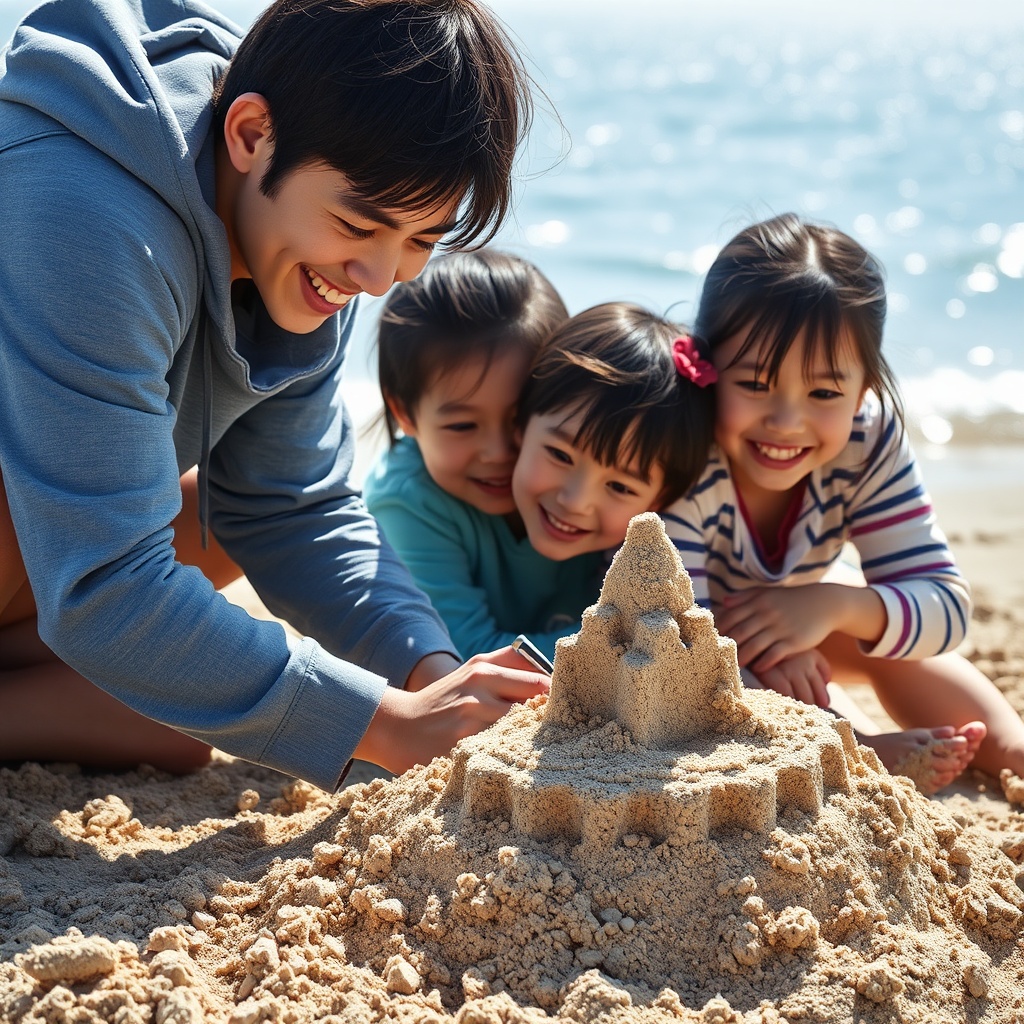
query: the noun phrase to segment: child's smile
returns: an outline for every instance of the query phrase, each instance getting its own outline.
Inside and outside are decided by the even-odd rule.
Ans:
[[[789,469],[798,463],[812,449],[808,447],[788,447],[784,448],[755,441],[749,441],[750,446],[753,450],[755,459],[762,464],[771,468]]]
[[[483,493],[497,497],[507,498],[511,496],[511,472],[500,477],[486,478],[469,476],[469,481],[477,486]]]
[[[574,540],[586,533],[591,532],[573,526],[558,517],[553,512],[539,505],[542,523],[549,527],[550,534],[557,539]]]
[[[746,502],[756,504],[760,493],[790,491],[808,474],[836,458],[848,443],[855,415],[864,397],[864,373],[852,343],[843,345],[834,363],[835,375],[820,354],[816,356],[811,366],[805,366],[804,339],[798,338],[782,360],[776,380],[770,379],[760,353],[753,349],[740,356],[747,334],[742,331],[716,348],[713,356],[720,375],[717,387],[716,440],[729,460],[736,486]]]

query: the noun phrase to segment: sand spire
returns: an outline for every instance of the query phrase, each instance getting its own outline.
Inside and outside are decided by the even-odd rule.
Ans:
[[[580,633],[559,643],[546,718],[553,723],[578,721],[580,713],[620,721],[637,742],[649,747],[679,748],[696,735],[711,730],[722,731],[750,714],[742,703],[735,642],[718,637],[711,614],[694,605],[692,586],[677,552],[666,536],[660,518],[652,512],[635,517],[629,524],[626,541],[610,564],[598,603],[586,611]]]
[[[849,790],[848,761],[861,759],[848,724],[831,718],[795,738],[772,717],[757,717],[740,682],[734,642],[717,634],[711,613],[695,605],[690,580],[657,515],[650,513],[633,518],[624,544],[611,562],[598,603],[584,613],[581,632],[558,642],[551,692],[544,714],[544,726],[528,752],[518,743],[496,743],[491,731],[465,740],[453,754],[453,772],[444,799],[471,817],[507,816],[516,828],[541,840],[557,835],[607,846],[627,835],[643,835],[655,842],[681,846],[706,841],[717,831],[730,828],[769,829],[789,805],[816,814],[830,793]],[[574,749],[589,731],[619,733],[621,745],[603,751],[600,764],[556,756],[555,751]]]

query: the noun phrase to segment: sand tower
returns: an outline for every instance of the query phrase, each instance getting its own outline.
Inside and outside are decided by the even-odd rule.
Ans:
[[[507,816],[516,828],[542,840],[557,835],[614,844],[624,835],[649,835],[652,841],[683,845],[707,841],[716,830],[735,828],[763,831],[774,827],[780,808],[790,806],[816,814],[829,793],[849,790],[847,760],[860,760],[848,722],[830,719],[826,727],[780,729],[775,721],[754,716],[740,681],[734,641],[718,636],[711,613],[694,605],[690,580],[657,515],[636,516],[608,571],[599,602],[585,612],[580,633],[559,642],[550,697],[544,714],[545,736],[553,745],[610,722],[623,731],[622,749],[604,751],[599,766],[546,756],[540,744],[522,764],[516,745],[494,744],[490,736],[467,740],[457,749],[446,801],[460,801],[466,815],[481,817]],[[587,776],[606,785],[587,785]]]
[[[490,729],[461,742],[452,754],[390,782],[350,788],[334,841],[317,843],[309,861],[286,861],[224,910],[266,917],[259,959],[247,952],[237,980],[248,1001],[287,1003],[290,986],[322,986],[324,1006],[338,1005],[326,967],[315,980],[303,967],[317,942],[334,958],[375,978],[381,998],[421,999],[425,1019],[532,1024],[535,1020],[768,1023],[787,1019],[878,1022],[1024,1021],[1023,894],[1016,865],[985,837],[918,793],[908,780],[890,776],[841,719],[777,694],[741,688],[733,641],[718,637],[711,614],[694,606],[689,580],[656,515],[636,518],[579,633],[558,643],[551,695],[516,707]]]

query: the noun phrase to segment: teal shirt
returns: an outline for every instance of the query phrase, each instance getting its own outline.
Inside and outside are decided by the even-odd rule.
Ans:
[[[384,533],[444,621],[462,657],[507,646],[520,633],[525,633],[551,658],[557,638],[578,632],[583,611],[597,600],[605,563],[601,552],[556,562],[537,553],[526,538],[516,539],[503,516],[488,515],[442,490],[429,476],[416,441],[404,437],[378,460],[365,481],[364,494],[368,507],[383,529]]]

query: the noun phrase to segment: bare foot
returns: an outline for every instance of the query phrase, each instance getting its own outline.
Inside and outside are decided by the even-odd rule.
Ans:
[[[910,729],[904,731],[872,735],[858,735],[858,741],[872,748],[890,773],[908,776],[925,795],[932,795],[950,784],[968,767],[986,734],[986,726],[980,722],[970,722],[958,729],[951,726]]]

